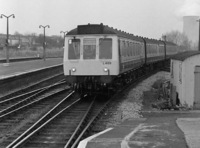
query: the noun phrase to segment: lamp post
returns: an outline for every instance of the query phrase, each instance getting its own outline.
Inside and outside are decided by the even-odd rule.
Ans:
[[[6,47],[6,62],[9,63],[9,46],[8,48],[9,44],[9,18],[11,17],[15,18],[15,16],[16,15],[12,14],[8,16],[7,16],[3,14],[2,13],[0,18],[6,17],[7,19],[7,34],[6,45],[5,43]]]
[[[45,29],[46,27],[50,28],[50,26],[48,25],[44,26],[40,25],[39,28],[41,28],[41,26],[44,30],[44,35],[43,48],[43,56],[44,62],[46,59],[46,47],[45,34]]]
[[[200,19],[196,21],[199,23],[199,40],[198,49],[200,52]]]
[[[59,32],[64,34],[64,40],[63,47],[65,44],[64,45],[65,42],[65,36],[67,32],[68,34],[68,31],[63,32],[65,31],[61,31]]]

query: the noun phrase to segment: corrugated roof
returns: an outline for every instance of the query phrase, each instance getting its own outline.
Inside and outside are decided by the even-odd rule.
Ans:
[[[172,57],[172,59],[179,60],[179,61],[183,61],[188,58],[193,56],[196,55],[200,54],[200,51],[185,51],[187,52],[183,52],[179,53]]]

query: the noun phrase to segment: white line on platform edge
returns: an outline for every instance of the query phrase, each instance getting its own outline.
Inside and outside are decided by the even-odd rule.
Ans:
[[[129,141],[132,136],[143,127],[144,124],[142,124],[144,123],[140,124],[130,133],[122,140],[121,144],[121,148],[130,148],[128,144]]]
[[[89,137],[85,139],[80,142],[77,148],[86,148],[88,142],[100,135],[105,133],[113,129],[114,128],[109,128],[105,130],[96,134]]]

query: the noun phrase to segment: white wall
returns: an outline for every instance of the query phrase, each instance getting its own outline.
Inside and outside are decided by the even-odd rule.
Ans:
[[[172,64],[173,66],[173,70],[171,69],[171,84],[172,82],[173,86],[176,86],[176,92],[178,92],[180,101],[182,103],[183,96],[181,95],[183,95],[182,92],[182,84],[184,83],[180,82],[180,63],[181,65],[182,61],[175,60],[171,60],[171,67],[172,69]],[[172,72],[173,71],[173,75]]]
[[[194,76],[195,66],[200,65],[200,55],[196,55],[194,56],[193,56],[189,58],[187,58],[184,62],[185,65],[183,66],[186,68],[184,73],[185,73],[184,79],[185,79],[184,91],[185,99],[189,106],[193,106],[194,98]]]
[[[176,85],[176,91],[178,92],[180,101],[182,105],[183,105],[187,104],[189,107],[193,107],[194,97],[194,73],[195,67],[196,65],[200,65],[200,55],[197,55],[190,57],[183,61],[175,60],[171,60],[171,64],[173,61],[173,78],[171,74],[171,82],[175,87]],[[182,79],[182,81],[180,81],[180,80],[180,75]],[[182,68],[182,73],[180,72],[181,70]],[[171,72],[172,74],[172,69]],[[171,66],[172,68],[172,65]]]

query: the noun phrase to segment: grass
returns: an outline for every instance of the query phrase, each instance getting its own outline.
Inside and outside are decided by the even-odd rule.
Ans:
[[[9,58],[15,58],[30,57],[43,57],[43,48],[37,48],[36,50],[24,49],[9,49]],[[46,51],[46,55],[47,59],[49,57],[63,57],[63,48],[59,48],[49,49],[47,47]],[[0,50],[0,59],[5,59],[6,57],[6,51],[4,47],[4,50]]]

